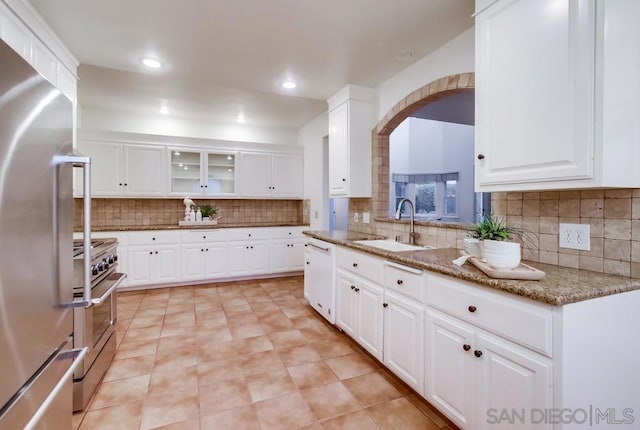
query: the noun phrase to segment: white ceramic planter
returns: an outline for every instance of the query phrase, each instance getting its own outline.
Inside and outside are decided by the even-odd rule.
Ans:
[[[482,248],[482,257],[488,264],[497,269],[512,269],[516,267],[520,264],[521,256],[521,245],[515,242],[488,240],[484,240]]]

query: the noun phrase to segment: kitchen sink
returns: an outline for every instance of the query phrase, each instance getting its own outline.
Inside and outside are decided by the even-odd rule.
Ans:
[[[361,240],[353,241],[356,243],[381,249],[394,252],[411,251],[419,250],[434,249],[434,247],[426,246],[412,245],[394,241],[389,239],[381,239],[377,240]]]

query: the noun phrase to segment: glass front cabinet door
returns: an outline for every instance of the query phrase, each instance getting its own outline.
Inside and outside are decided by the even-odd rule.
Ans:
[[[192,195],[211,196],[232,195],[236,194],[236,154],[231,152],[227,153],[219,152],[207,152],[179,149],[170,149],[170,188],[171,194],[182,195]]]

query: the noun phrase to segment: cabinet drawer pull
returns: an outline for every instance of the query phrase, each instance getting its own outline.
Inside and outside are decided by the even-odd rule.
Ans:
[[[352,265],[355,269],[358,265],[357,263],[353,263]]]
[[[397,281],[397,285],[401,285],[403,284],[403,280],[402,279],[398,279]]]
[[[477,307],[472,305],[468,307],[468,311],[471,313],[473,313],[477,311]]]
[[[486,158],[485,157],[483,154],[478,154],[477,157],[478,160],[482,160]]]
[[[463,346],[463,350],[465,351],[469,351],[471,348],[472,347],[468,344],[464,344]]]
[[[346,178],[342,178],[342,181],[345,182],[346,182]]]
[[[483,355],[482,351],[478,350],[475,350],[474,353],[475,357],[479,358]]]
[[[383,307],[386,308],[388,307],[388,303],[383,303]]]

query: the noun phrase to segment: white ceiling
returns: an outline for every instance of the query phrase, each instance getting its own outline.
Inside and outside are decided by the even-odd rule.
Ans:
[[[184,118],[220,122],[234,122],[239,114],[244,114],[248,125],[298,128],[326,110],[325,100],[348,83],[374,87],[472,26],[473,0],[108,0],[30,0],[35,7],[80,61],[79,102],[84,106],[97,106],[155,115],[164,102],[170,107],[173,115]],[[155,56],[166,65],[158,71],[147,70],[138,60],[145,55]],[[289,78],[299,84],[295,90],[284,90],[280,84]],[[407,61],[398,61],[397,54],[411,51],[412,57]]]

